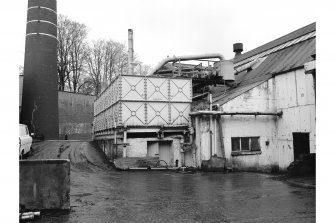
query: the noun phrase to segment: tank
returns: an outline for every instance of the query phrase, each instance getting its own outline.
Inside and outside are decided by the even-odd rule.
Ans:
[[[166,77],[122,75],[115,78],[109,86],[100,95],[96,100],[94,104],[94,130],[95,134],[99,134],[99,132],[113,128],[124,127],[124,126],[131,127],[142,126],[140,127],[161,126],[167,126],[172,127],[189,125],[189,116],[192,99],[192,83],[191,79],[185,78],[168,78]]]

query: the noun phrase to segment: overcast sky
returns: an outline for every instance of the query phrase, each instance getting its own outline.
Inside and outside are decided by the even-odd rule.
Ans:
[[[124,0],[120,1],[104,0],[85,1],[81,0],[58,0],[58,13],[66,15],[71,19],[86,24],[89,28],[89,39],[105,38],[127,43],[127,31],[130,27],[134,32],[134,50],[142,62],[154,66],[167,56],[209,53],[222,53],[228,60],[233,57],[232,47],[233,43],[240,42],[244,43],[244,52],[248,51],[288,33],[316,21],[315,10],[315,1],[261,1],[255,0],[251,1],[197,0]],[[24,53],[27,1],[20,1],[16,19],[20,41],[15,47],[20,52],[19,63],[23,64]]]

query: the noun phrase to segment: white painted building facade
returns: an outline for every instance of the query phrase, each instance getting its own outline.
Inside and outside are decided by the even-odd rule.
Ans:
[[[305,74],[304,69],[298,69],[274,77],[245,92],[237,97],[220,106],[220,111],[229,113],[242,112],[242,113],[251,112],[278,113],[282,111],[283,113],[281,117],[274,116],[250,115],[245,115],[221,116],[220,120],[212,118],[212,126],[209,128],[210,116],[196,116],[194,122],[196,129],[195,142],[197,146],[195,166],[201,166],[201,161],[210,159],[213,155],[226,158],[227,164],[235,169],[248,170],[274,171],[278,169],[284,171],[294,159],[293,133],[306,133],[309,137],[309,143],[310,153],[315,153],[316,149],[315,142],[316,135],[315,130],[315,97],[312,74]],[[259,144],[259,150],[255,151],[233,151],[232,138],[255,138]],[[212,132],[212,155],[210,144],[210,129]],[[223,144],[221,147],[220,139]]]
[[[303,154],[316,153],[316,135],[315,128],[316,124],[315,81],[315,74],[305,73],[304,64],[312,60],[311,56],[315,54],[315,23],[309,25],[260,47],[251,52],[247,52],[243,59],[234,62],[235,70],[240,70],[236,77],[236,85],[227,90],[223,87],[222,91],[213,95],[213,104],[219,105],[219,112],[225,115],[206,115],[195,112],[193,118],[193,125],[195,129],[195,138],[194,165],[200,167],[203,161],[208,160],[213,156],[225,158],[227,167],[240,170],[273,172],[278,171],[286,171],[291,162]],[[253,64],[256,60],[261,62],[256,66],[249,69],[248,64]],[[258,113],[263,113],[268,115],[254,115]],[[245,113],[242,115],[237,115],[233,113]]]
[[[283,112],[282,117],[256,116],[225,116],[222,118],[223,140],[224,142],[225,156],[230,164],[234,167],[240,169],[270,170],[279,167],[280,170],[285,170],[294,159],[293,133],[309,133],[310,152],[315,154],[315,118],[315,99],[313,83],[313,78],[311,74],[306,75],[303,69],[297,70],[279,75],[246,92],[234,99],[221,106],[222,111],[229,112]],[[232,153],[232,137],[259,137],[260,152]]]

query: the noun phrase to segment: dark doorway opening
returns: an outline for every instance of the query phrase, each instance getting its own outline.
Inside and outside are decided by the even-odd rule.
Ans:
[[[294,160],[295,160],[299,159],[301,155],[305,154],[309,154],[310,152],[310,146],[309,137],[309,133],[293,133],[293,138]]]

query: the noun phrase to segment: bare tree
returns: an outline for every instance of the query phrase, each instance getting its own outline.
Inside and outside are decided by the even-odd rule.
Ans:
[[[58,64],[59,86],[59,90],[63,91],[66,90],[88,94],[93,94],[98,95],[111,81],[117,75],[127,74],[128,59],[127,55],[127,51],[125,43],[121,43],[111,40],[106,40],[102,39],[88,43],[87,39],[88,29],[86,25],[72,20],[63,15],[59,15],[58,20]],[[150,67],[141,64],[141,62],[136,62],[141,65],[135,69],[135,73],[147,74]]]
[[[105,67],[104,67],[108,83],[116,76],[123,73],[121,72],[126,69],[127,65],[128,58],[127,55],[126,48],[125,44],[123,44],[116,42],[112,40],[110,40],[106,42],[105,61]]]
[[[148,75],[150,71],[153,68],[150,65],[144,64],[143,63],[139,61],[135,61],[135,64],[137,64],[134,68],[134,74],[137,75]]]
[[[72,41],[73,41],[70,52],[70,58],[71,72],[69,86],[72,82],[72,86],[73,92],[78,92],[80,83],[82,81],[81,77],[85,70],[85,58],[88,52],[86,40],[87,36],[87,30],[86,25],[75,22],[74,21],[72,25],[73,27],[73,34]]]
[[[66,16],[60,15],[58,17],[58,64],[59,86],[59,90],[64,90],[67,88],[71,91],[76,92],[78,91],[79,81],[84,69],[84,58],[86,57],[87,49],[87,33],[88,33],[86,25],[73,21]]]
[[[57,65],[59,80],[59,90],[63,91],[65,89],[65,85],[67,80],[67,78],[70,72],[70,64],[69,66],[70,61],[69,57],[71,45],[72,43],[70,25],[71,27],[71,20],[67,17],[59,14],[58,19],[58,49],[57,47],[58,53],[58,67]]]
[[[86,57],[86,61],[88,66],[88,72],[92,81],[95,91],[95,95],[99,94],[101,90],[101,86],[103,75],[104,57],[105,57],[104,53],[105,41],[103,40],[99,40],[97,41],[93,41],[93,45],[88,49],[88,53]]]
[[[127,63],[127,54],[125,45],[111,40],[97,40],[99,41],[94,41],[89,51],[89,55],[87,55],[87,62],[89,75],[93,79],[93,83],[95,88],[95,94],[99,94],[110,82],[115,76],[121,74],[126,71]]]

